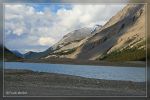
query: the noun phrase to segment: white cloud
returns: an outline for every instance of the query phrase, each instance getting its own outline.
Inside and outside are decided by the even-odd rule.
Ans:
[[[56,42],[53,38],[49,37],[41,37],[38,41],[40,45],[44,45],[42,46],[48,45],[52,45]]]
[[[44,46],[42,45],[49,47],[61,39],[65,34],[78,28],[89,26],[92,26],[96,24],[100,24],[103,25],[107,21],[122,8],[123,8],[124,5],[72,5],[72,8],[70,9],[63,8],[63,6],[56,12],[52,12],[48,6],[45,7],[43,11],[39,11],[35,9],[32,5],[16,4],[12,4],[8,5],[5,5],[5,28],[6,36],[9,35],[14,35],[19,36],[19,38],[23,35],[25,39],[19,39],[18,39],[18,43],[19,42],[25,43],[22,45],[39,45]],[[16,47],[12,48],[15,49],[15,48]],[[66,6],[68,5],[63,5]],[[25,41],[30,41],[28,42]]]

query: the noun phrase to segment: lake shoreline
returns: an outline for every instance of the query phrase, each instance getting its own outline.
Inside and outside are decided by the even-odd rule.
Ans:
[[[105,80],[88,78],[84,78],[82,77],[69,75],[52,73],[38,72],[36,72],[28,70],[18,70],[6,69],[5,72],[5,92],[10,91],[27,91],[28,94],[25,95],[37,96],[38,95],[47,96],[92,96],[144,96],[146,95],[145,82],[141,82],[123,81]]]
[[[22,62],[41,63],[56,64],[65,64],[80,65],[88,65],[103,66],[112,66],[127,67],[146,67],[146,62],[144,61],[130,61],[116,62],[106,61],[102,61],[94,60],[96,61],[90,60],[80,60],[70,59],[66,59],[62,58],[64,59],[58,59],[54,58],[52,59],[44,60],[34,59],[30,60],[32,59],[26,59],[19,61]]]

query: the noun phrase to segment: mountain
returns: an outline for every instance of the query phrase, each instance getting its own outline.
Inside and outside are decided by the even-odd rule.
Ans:
[[[134,4],[128,4],[124,9],[119,12],[108,21],[102,28],[102,29],[93,36],[90,38],[88,40],[85,44],[78,48],[80,51],[76,53],[78,54],[77,59],[84,59],[95,60],[99,59],[108,60],[140,60],[145,59],[145,49],[146,45],[145,40],[146,42],[145,35],[145,6],[140,4],[136,5],[138,4],[132,5]]]
[[[3,58],[3,47],[4,46],[0,45],[0,60],[4,59]]]
[[[3,60],[3,53],[4,55],[4,60],[7,61],[18,61],[22,59],[22,58],[17,56],[11,51],[5,47],[2,47],[4,46],[0,44],[0,60]],[[3,51],[4,48],[4,53]]]
[[[15,55],[15,54],[5,47],[4,48],[4,60],[7,61],[18,61],[22,60],[22,58]]]
[[[4,45],[0,44],[0,60],[3,60],[3,53],[4,55],[4,60],[7,61],[18,61],[22,60],[22,57],[20,57],[16,55],[10,50],[5,47],[2,46]],[[3,51],[4,48],[4,52]]]
[[[98,25],[98,24],[94,26],[92,32],[92,33],[96,32],[101,29],[102,29],[102,25]]]
[[[16,50],[11,50],[12,54],[13,53],[18,57],[24,58],[23,57],[25,56],[18,51]]]
[[[46,56],[41,58],[43,59],[47,59],[55,57],[56,58],[69,58],[73,59],[102,60],[118,61],[139,60],[145,60],[145,55],[146,57],[145,51],[146,47],[145,30],[145,5],[141,4],[129,4],[126,6],[114,16],[103,26],[96,28],[92,31],[85,31],[85,33],[79,30],[76,30],[64,36],[58,43],[51,47],[52,51]]]
[[[94,35],[97,28],[99,28],[101,27],[97,25],[95,28],[95,26],[93,27],[86,27],[72,31],[73,32],[70,32],[66,35],[57,43],[51,47],[52,51],[48,53],[48,55],[44,57],[42,57],[42,59],[55,58],[71,58],[69,54],[72,54],[76,49],[77,48],[83,44],[84,44],[88,37],[92,36]]]
[[[47,57],[47,58],[55,56],[54,54],[61,53],[65,50],[70,50],[75,48],[76,47],[77,47],[82,44],[83,39],[88,36],[91,35],[92,35],[92,31],[97,29],[96,28],[98,28],[98,24],[97,27],[94,27],[96,26],[89,28],[90,27],[86,27],[74,30],[75,31],[70,32],[63,37],[60,41],[46,50],[42,52],[36,52],[30,51],[25,54],[24,55],[25,58],[30,59],[37,59]],[[59,54],[57,57],[61,57]],[[94,35],[94,32],[93,33]]]
[[[43,52],[36,52],[30,51],[28,52],[23,55],[25,57],[23,58],[30,59],[39,59],[41,57],[43,57],[41,56],[45,53]]]

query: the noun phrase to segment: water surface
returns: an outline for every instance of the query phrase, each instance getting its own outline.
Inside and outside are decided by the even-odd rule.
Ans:
[[[77,65],[59,64],[54,64],[36,63],[31,63],[13,62],[5,62],[5,69],[23,69],[35,71],[42,72],[58,73],[63,74],[78,76],[80,76],[88,78],[102,79],[111,80],[122,80],[127,81],[144,82],[145,80],[145,75],[146,73],[145,68],[133,67],[124,67],[106,66],[101,66],[83,65]]]

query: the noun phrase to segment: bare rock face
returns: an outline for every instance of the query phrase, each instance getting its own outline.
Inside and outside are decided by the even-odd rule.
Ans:
[[[56,49],[59,49],[67,45],[72,42],[78,42],[86,37],[91,34],[92,28],[88,28],[87,27],[83,28],[76,30],[73,31],[64,36],[60,41],[53,46],[51,47],[55,50]]]
[[[87,42],[83,45],[82,46],[79,53],[78,54],[77,58],[82,59],[97,60],[95,59],[103,58],[103,56],[111,53],[117,50],[121,50],[134,47],[139,43],[137,42],[141,42],[145,41],[145,6],[140,4],[132,5],[134,4],[128,4],[128,5],[109,20],[102,28],[102,29],[93,36],[89,38]],[[145,48],[145,44],[143,44],[142,47],[138,47],[141,48]]]
[[[109,55],[111,55],[115,52],[122,52],[126,51],[129,53],[131,53],[129,49],[140,49],[145,50],[145,33],[146,35],[145,28],[145,5],[141,4],[129,4],[126,6],[119,12],[114,16],[103,26],[97,25],[94,29],[86,28],[82,28],[78,30],[73,31],[66,35],[57,43],[53,46],[52,45],[53,52],[49,53],[50,54],[46,56],[41,59],[47,59],[52,57],[59,58],[68,58],[75,59],[100,60],[106,58],[104,57],[109,57]],[[134,50],[131,51],[134,52]]]
[[[50,54],[45,57],[42,57],[42,59],[47,59],[52,57],[57,58],[73,58],[75,57],[70,57],[76,49],[82,45],[87,39],[89,37],[95,34],[96,30],[101,28],[101,25],[96,25],[93,27],[86,27],[79,29],[73,31],[64,36],[60,41],[51,47],[51,50],[52,48],[53,52],[49,53]]]

